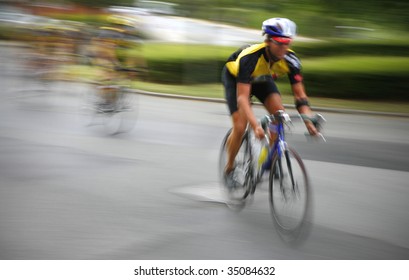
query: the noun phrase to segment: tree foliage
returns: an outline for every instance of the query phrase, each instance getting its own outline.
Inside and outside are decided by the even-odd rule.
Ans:
[[[214,14],[221,16],[226,16],[220,13],[220,9],[240,10],[242,12],[234,14],[238,23],[240,21],[249,24],[241,19],[249,16],[249,14],[257,10],[266,14],[277,15],[284,14],[296,19],[309,18],[315,18],[318,24],[333,23],[333,17],[337,18],[351,20],[371,21],[377,24],[385,25],[406,26],[409,24],[409,19],[407,12],[409,9],[409,2],[406,0],[345,0],[341,1],[335,0],[285,0],[281,1],[261,0],[254,0],[250,1],[244,0],[160,0],[163,1],[179,4],[181,10],[193,17],[198,17],[205,18],[214,17]],[[69,0],[70,2],[83,5],[90,6],[104,7],[112,5],[134,6],[137,0]]]

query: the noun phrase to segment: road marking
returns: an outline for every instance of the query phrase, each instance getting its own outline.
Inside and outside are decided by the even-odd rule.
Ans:
[[[226,200],[224,196],[222,188],[219,182],[207,182],[209,183],[198,184],[200,185],[188,186],[176,187],[169,190],[169,192],[178,195],[192,199],[197,201],[221,203],[225,204]]]

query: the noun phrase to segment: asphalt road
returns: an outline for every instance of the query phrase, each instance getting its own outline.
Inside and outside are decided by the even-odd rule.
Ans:
[[[239,213],[230,210],[223,202],[217,176],[217,159],[221,141],[230,124],[225,104],[145,96],[137,96],[138,113],[127,115],[129,121],[137,119],[132,131],[112,136],[108,134],[102,125],[86,126],[80,111],[84,86],[80,84],[57,82],[45,85],[21,76],[13,48],[1,48],[0,60],[5,70],[1,75],[0,114],[0,259],[147,259],[151,260],[164,259],[281,259],[314,260],[337,259],[409,259],[409,253],[409,202],[409,120],[405,118],[325,113],[328,123],[325,131],[328,143],[308,143],[303,135],[304,127],[296,123],[289,141],[299,152],[304,159],[313,183],[315,206],[313,210],[314,226],[304,245],[294,248],[283,243],[276,233],[271,220],[265,183],[257,192],[254,201]],[[258,116],[263,114],[262,108],[254,108]]]

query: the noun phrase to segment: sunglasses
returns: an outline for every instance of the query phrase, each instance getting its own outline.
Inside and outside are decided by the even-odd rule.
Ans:
[[[292,39],[291,38],[281,37],[272,37],[271,36],[270,41],[279,46],[288,45],[290,45],[292,41]]]

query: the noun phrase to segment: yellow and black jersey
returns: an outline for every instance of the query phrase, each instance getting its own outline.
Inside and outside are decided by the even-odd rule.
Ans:
[[[237,82],[246,83],[251,83],[259,77],[270,75],[275,79],[286,74],[288,75],[291,85],[302,81],[301,64],[295,53],[291,50],[288,51],[284,58],[275,62],[271,67],[270,65],[266,48],[266,43],[260,43],[262,44],[248,45],[239,49],[230,56],[226,64],[226,67],[231,74],[236,78]]]

